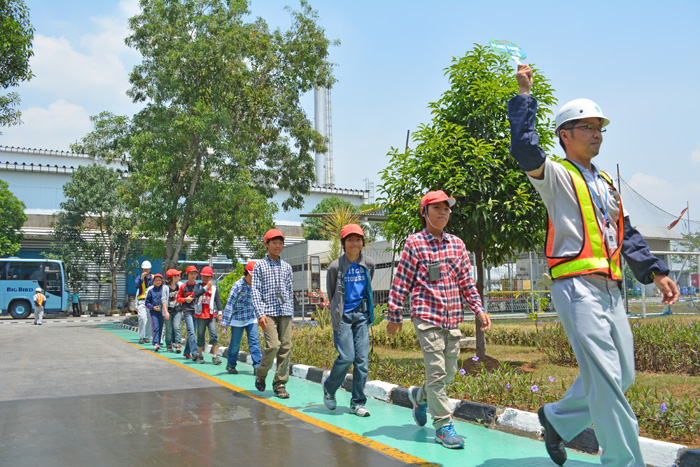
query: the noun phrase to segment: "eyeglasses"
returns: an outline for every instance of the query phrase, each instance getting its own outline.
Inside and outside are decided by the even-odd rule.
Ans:
[[[607,130],[603,128],[590,124],[585,124],[587,125],[582,125],[571,127],[569,128],[572,129],[578,129],[585,130],[592,133],[598,132],[602,134],[606,132]]]

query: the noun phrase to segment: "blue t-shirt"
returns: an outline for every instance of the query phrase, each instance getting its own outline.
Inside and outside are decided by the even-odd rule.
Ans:
[[[364,269],[356,263],[351,263],[351,266],[346,271],[344,277],[345,292],[344,303],[344,312],[349,312],[354,310],[361,304],[364,297],[364,292],[366,279],[366,275]]]

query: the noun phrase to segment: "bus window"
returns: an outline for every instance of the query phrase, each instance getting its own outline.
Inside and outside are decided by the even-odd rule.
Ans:
[[[40,285],[47,292],[56,295],[61,296],[62,292],[61,271],[59,263],[53,263],[49,262],[45,264],[45,276],[44,283]]]
[[[29,280],[40,281],[43,275],[42,266],[43,263],[31,262],[10,262],[8,270],[8,280]]]
[[[7,263],[3,261],[0,261],[0,280],[6,280],[6,265]]]

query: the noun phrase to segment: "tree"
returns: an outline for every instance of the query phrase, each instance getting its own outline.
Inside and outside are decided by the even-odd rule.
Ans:
[[[25,206],[8,188],[8,184],[4,181],[0,180],[0,257],[16,255],[20,248],[21,242],[23,238],[22,227],[26,221],[27,217],[24,212]]]
[[[23,0],[1,0],[0,5],[0,87],[6,89],[16,86],[21,82],[30,80],[33,76],[29,67],[29,59],[33,54],[32,45],[34,30],[29,21],[29,11]],[[0,126],[8,126],[20,123],[21,113],[13,107],[19,106],[20,100],[19,94],[11,92],[0,96]]]
[[[546,215],[541,200],[525,175],[509,155],[510,135],[506,102],[517,93],[518,87],[508,60],[476,44],[463,58],[453,59],[452,65],[446,70],[451,86],[437,102],[429,104],[433,117],[431,123],[420,126],[413,139],[418,147],[401,152],[392,148],[388,168],[381,172],[380,199],[388,213],[385,230],[401,250],[406,236],[421,229],[419,203],[423,194],[430,190],[441,189],[458,200],[446,229],[461,238],[474,256],[478,291],[483,297],[484,263],[496,265],[513,258],[517,252],[542,248]],[[534,70],[536,83],[531,93],[539,100],[537,129],[542,147],[551,149],[554,137],[548,107],[555,103],[552,89],[538,70]],[[485,340],[477,320],[477,356],[485,357]]]
[[[263,19],[245,22],[249,11],[247,1],[201,0],[141,0],[141,13],[130,19],[131,34],[125,41],[141,53],[143,60],[131,73],[129,96],[136,102],[145,102],[144,109],[122,127],[112,119],[96,121],[111,148],[106,154],[121,161],[129,170],[129,199],[142,236],[165,240],[163,251],[165,267],[174,267],[187,237],[193,238],[198,247],[194,256],[205,257],[219,252],[235,258],[234,238],[244,238],[256,243],[273,223],[272,216],[278,207],[268,201],[280,188],[290,194],[282,203],[283,209],[298,208],[314,182],[313,153],[326,151],[325,141],[313,128],[300,103],[300,97],[317,86],[330,87],[333,83],[332,66],[327,59],[330,42],[316,23],[317,14],[302,0],[300,11],[292,11],[290,30],[270,30]],[[90,155],[95,148],[86,143],[85,149]]]
[[[58,213],[54,227],[54,236],[57,240],[59,256],[68,264],[71,271],[82,268],[84,278],[93,270],[99,288],[103,282],[109,280],[111,287],[111,309],[117,309],[117,275],[121,272],[125,272],[125,264],[131,243],[132,233],[135,223],[127,209],[124,195],[125,183],[120,173],[113,169],[99,165],[79,167],[74,173],[72,180],[63,186],[66,202],[61,203],[62,211]]]
[[[333,208],[323,219],[321,234],[324,238],[330,239],[330,252],[327,259],[329,263],[340,257],[343,252],[342,246],[340,238],[342,227],[348,224],[358,223],[359,219],[354,206],[342,206]]]
[[[322,213],[330,213],[339,209],[346,209],[353,213],[359,213],[359,208],[351,203],[336,196],[333,196],[322,199],[311,212],[319,214]],[[332,240],[332,236],[328,236],[324,234],[324,217],[312,217],[304,220],[302,224],[304,231],[304,238],[307,240]]]

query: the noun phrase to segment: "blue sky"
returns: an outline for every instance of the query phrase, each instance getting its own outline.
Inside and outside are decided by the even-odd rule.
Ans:
[[[504,38],[519,44],[528,54],[527,62],[536,65],[549,78],[560,104],[580,96],[596,100],[611,121],[597,164],[614,175],[618,163],[623,178],[643,196],[669,212],[680,212],[689,200],[692,219],[700,218],[700,178],[700,113],[695,109],[700,101],[700,25],[700,1],[598,1],[576,2],[456,1],[310,0],[328,37],[342,42],[330,52],[338,82],[332,91],[334,169],[337,187],[364,188],[364,178],[380,184],[378,172],[386,167],[390,148],[404,146],[407,129],[413,132],[420,124],[430,122],[428,103],[437,100],[449,85],[443,73],[453,58],[464,55],[474,43],[487,44],[490,38]],[[63,150],[91,129],[88,117],[105,109],[120,114],[133,114],[139,109],[126,98],[129,70],[140,60],[137,53],[123,45],[127,30],[126,19],[138,11],[137,1],[82,0],[78,1],[26,0],[36,32],[31,66],[37,77],[17,89],[21,93],[24,125],[2,129],[1,145]],[[293,1],[259,0],[252,2],[253,15],[265,18],[271,26],[286,28],[290,21],[285,5],[297,6]],[[313,99],[309,95],[304,102],[313,120]]]

